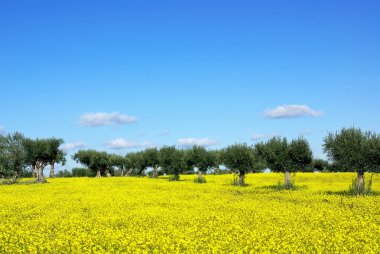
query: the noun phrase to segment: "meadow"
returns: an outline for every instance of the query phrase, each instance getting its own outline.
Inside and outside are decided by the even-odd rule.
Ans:
[[[274,173],[264,174],[247,174],[246,183],[250,185],[246,187],[231,186],[232,175],[206,175],[207,184],[197,184],[193,182],[194,175],[181,176],[181,181],[171,183],[165,176],[157,179],[131,177],[93,178],[63,178],[49,179],[47,184],[30,184],[0,185],[0,253],[380,253],[380,195],[376,194],[380,189],[380,175],[375,175],[373,179],[374,196],[348,196],[341,193],[349,188],[352,179],[357,176],[353,173],[297,173],[294,178],[297,186],[296,190],[277,190],[277,183],[283,180],[283,175]]]

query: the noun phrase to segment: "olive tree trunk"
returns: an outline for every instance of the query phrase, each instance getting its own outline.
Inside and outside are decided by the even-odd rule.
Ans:
[[[157,178],[157,168],[155,167],[153,167],[153,172],[152,176],[153,178]]]
[[[286,171],[285,174],[285,186],[289,185],[291,182],[291,176],[289,171]]]
[[[126,173],[125,175],[126,177],[130,176],[133,171],[133,168],[130,168]]]
[[[364,172],[362,171],[358,171],[357,174],[357,186],[358,190],[364,190],[365,185],[364,180]]]
[[[97,170],[96,178],[97,177],[101,177],[101,174],[100,170]]]
[[[108,168],[107,170],[105,170],[106,177],[111,177],[111,173],[110,175]]]
[[[198,179],[201,181],[203,177],[202,172],[203,171],[198,170]]]
[[[13,174],[11,182],[14,183],[16,182],[18,176],[18,172],[16,171],[14,171],[14,174]]]
[[[240,171],[239,180],[239,184],[240,186],[244,186],[245,184],[245,173],[241,172]]]
[[[50,171],[49,178],[51,178],[55,177],[54,167],[54,163],[53,161],[50,165]]]
[[[35,168],[37,168],[37,177],[36,182],[40,182],[41,183],[46,182],[46,181],[43,175],[43,170],[45,166],[46,165],[39,165]]]

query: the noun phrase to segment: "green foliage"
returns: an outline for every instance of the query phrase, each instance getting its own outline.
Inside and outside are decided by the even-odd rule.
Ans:
[[[370,172],[380,172],[380,137],[378,134],[371,132],[364,132],[360,129],[356,128],[343,128],[340,132],[330,133],[324,138],[324,149],[330,160],[340,165],[340,171],[354,171],[363,173],[367,171]]]
[[[159,150],[158,152],[157,148],[148,148],[143,152],[143,156],[145,161],[145,163],[147,167],[157,168],[160,166],[159,155]]]
[[[90,169],[99,177],[102,175],[104,175],[109,171],[110,167],[110,155],[105,152],[101,152],[94,150],[81,150],[77,152],[77,153],[73,155],[73,159],[77,162],[88,167]]]
[[[132,170],[131,175],[141,176],[144,175],[144,170],[146,169],[147,165],[144,155],[144,152],[142,151],[138,152],[135,152],[127,154],[126,158],[127,158],[130,164],[131,169],[133,169],[133,172]]]
[[[206,181],[205,177],[201,176],[203,177],[195,177],[194,179],[194,183],[201,183],[199,184],[207,183],[207,179]]]
[[[159,172],[158,171],[159,166],[160,168],[159,151],[158,152],[157,148],[147,148],[143,153],[143,155],[146,167],[150,167],[153,169],[150,175],[152,177],[157,177]]]
[[[55,176],[60,178],[64,178],[71,177],[73,176],[71,172],[65,169],[66,170],[60,171],[58,171]]]
[[[206,173],[207,171],[208,170],[217,166],[217,158],[215,153],[207,151],[204,147],[200,146],[193,146],[192,148],[186,151],[185,158],[186,164],[193,168],[193,167],[197,167],[200,172]]]
[[[290,162],[290,168],[291,168],[293,172],[305,172],[310,171],[310,167],[312,163],[313,157],[313,156],[309,143],[305,138],[302,137],[297,139],[291,141],[291,142],[288,147],[289,150],[288,150]]]
[[[325,137],[324,142],[324,151],[331,160],[338,162],[341,167],[341,171],[355,171],[357,170],[363,172],[365,171],[366,164],[365,159],[365,145],[366,135],[360,129],[352,128],[347,129],[343,128],[340,132],[330,133]]]
[[[296,189],[296,186],[294,180],[286,182],[280,181],[278,182],[277,189],[280,190],[292,190]]]
[[[161,148],[159,154],[160,154],[159,158],[160,164],[164,173],[170,174],[174,174],[174,178],[178,178],[179,180],[179,173],[183,171],[184,165],[184,161],[183,157],[184,153],[178,150],[176,147],[172,146],[163,146],[165,147]]]
[[[237,174],[233,174],[233,178],[231,184],[231,185],[235,186],[239,186],[239,175]]]
[[[353,179],[348,191],[348,194],[353,196],[362,195],[371,195],[373,194],[372,187],[372,181],[373,173],[370,177],[370,178],[367,183],[368,184],[359,184],[358,178]]]
[[[111,168],[116,167],[117,169],[117,173],[114,171],[116,175],[121,175],[123,172],[124,174],[124,169],[129,167],[129,161],[126,157],[119,155],[115,154],[111,154],[109,158],[109,164]]]
[[[179,174],[177,175],[170,175],[169,177],[169,181],[179,181],[180,179],[180,175]]]
[[[13,176],[16,181],[16,177],[22,173],[25,170],[26,152],[23,144],[25,139],[21,133],[16,132],[13,134],[9,134],[6,136],[0,136],[0,177],[4,177],[8,178]]]
[[[308,141],[304,138],[300,138],[293,140],[289,143],[286,138],[274,137],[265,143],[262,142],[255,145],[257,155],[261,158],[266,162],[266,166],[270,168],[274,172],[296,172],[301,171],[303,172],[310,171],[310,167],[312,162],[312,152]]]
[[[28,138],[23,141],[23,143],[26,153],[26,163],[34,167],[38,170],[37,177],[36,181],[41,182],[45,182],[43,175],[43,170],[49,163],[54,165],[55,161],[59,161],[64,163],[64,153],[58,147],[63,143],[62,139],[53,138],[47,139],[37,139],[33,140]]]
[[[258,155],[265,160],[268,167],[274,172],[284,172],[290,170],[290,160],[289,155],[288,142],[286,138],[273,137],[266,143],[258,143],[255,147]]]
[[[93,171],[87,168],[73,168],[72,171],[72,176],[75,177],[94,177],[95,175]]]
[[[322,159],[314,159],[312,163],[312,167],[313,169],[318,171],[321,172],[325,172],[330,169],[328,169],[329,165],[327,161]]]
[[[222,151],[221,158],[224,165],[228,168],[235,171],[239,171],[239,173],[243,175],[247,172],[251,171],[254,168],[255,164],[255,160],[254,156],[253,149],[245,144],[234,144],[236,145],[231,145]]]
[[[274,172],[281,172],[292,171],[291,160],[289,154],[289,145],[287,139],[278,137],[274,137],[265,143],[262,142],[255,145],[256,151],[259,157],[266,161],[266,165]]]
[[[48,142],[49,146],[49,156],[50,162],[48,163],[60,163],[63,165],[64,165],[66,161],[65,158],[66,154],[60,149],[60,147],[64,142],[64,140],[59,138],[50,138],[46,140]]]

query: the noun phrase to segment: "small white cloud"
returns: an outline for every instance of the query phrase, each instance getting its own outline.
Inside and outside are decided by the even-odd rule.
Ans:
[[[120,124],[135,123],[137,122],[137,118],[135,116],[131,116],[123,114],[118,113],[120,112],[106,113],[102,112],[98,112],[96,113],[89,113],[83,114],[80,118],[80,124],[84,126],[100,126],[116,124]]]
[[[6,131],[4,127],[0,126],[0,134],[1,136],[5,136],[6,135]]]
[[[129,141],[125,139],[121,138],[117,138],[117,139],[110,140],[110,141],[106,143],[106,147],[108,148],[117,150],[122,149],[141,148],[146,147],[144,148],[153,147],[155,145],[150,142],[141,142]]]
[[[216,145],[220,142],[215,141],[208,138],[181,138],[177,140],[179,146],[187,147],[191,146],[195,146],[195,145],[199,146],[203,146],[207,147],[208,146]]]
[[[281,135],[275,134],[253,134],[251,139],[254,141],[264,140],[265,139],[269,139],[274,137],[278,137]]]
[[[278,107],[274,109],[269,109],[265,111],[264,115],[268,118],[292,118],[304,116],[308,116],[317,117],[323,115],[323,113],[322,112],[311,109],[309,106],[305,105],[284,105]]]
[[[85,146],[86,145],[82,142],[77,142],[73,143],[66,143],[60,146],[62,147],[60,147],[64,152],[68,152],[75,149],[84,148]]]

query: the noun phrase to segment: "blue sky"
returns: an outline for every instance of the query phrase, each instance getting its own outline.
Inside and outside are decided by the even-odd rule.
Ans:
[[[323,157],[321,145],[326,132],[354,126],[379,132],[380,84],[380,3],[376,1],[139,1],[26,1],[1,0],[0,8],[0,133],[19,131],[30,137],[63,137],[70,155],[80,148],[93,148],[122,154],[149,146],[180,145],[192,143],[207,144],[209,148],[220,148],[239,141],[253,144],[262,138],[273,135],[282,135],[291,139],[303,134],[310,142],[316,157]]]

